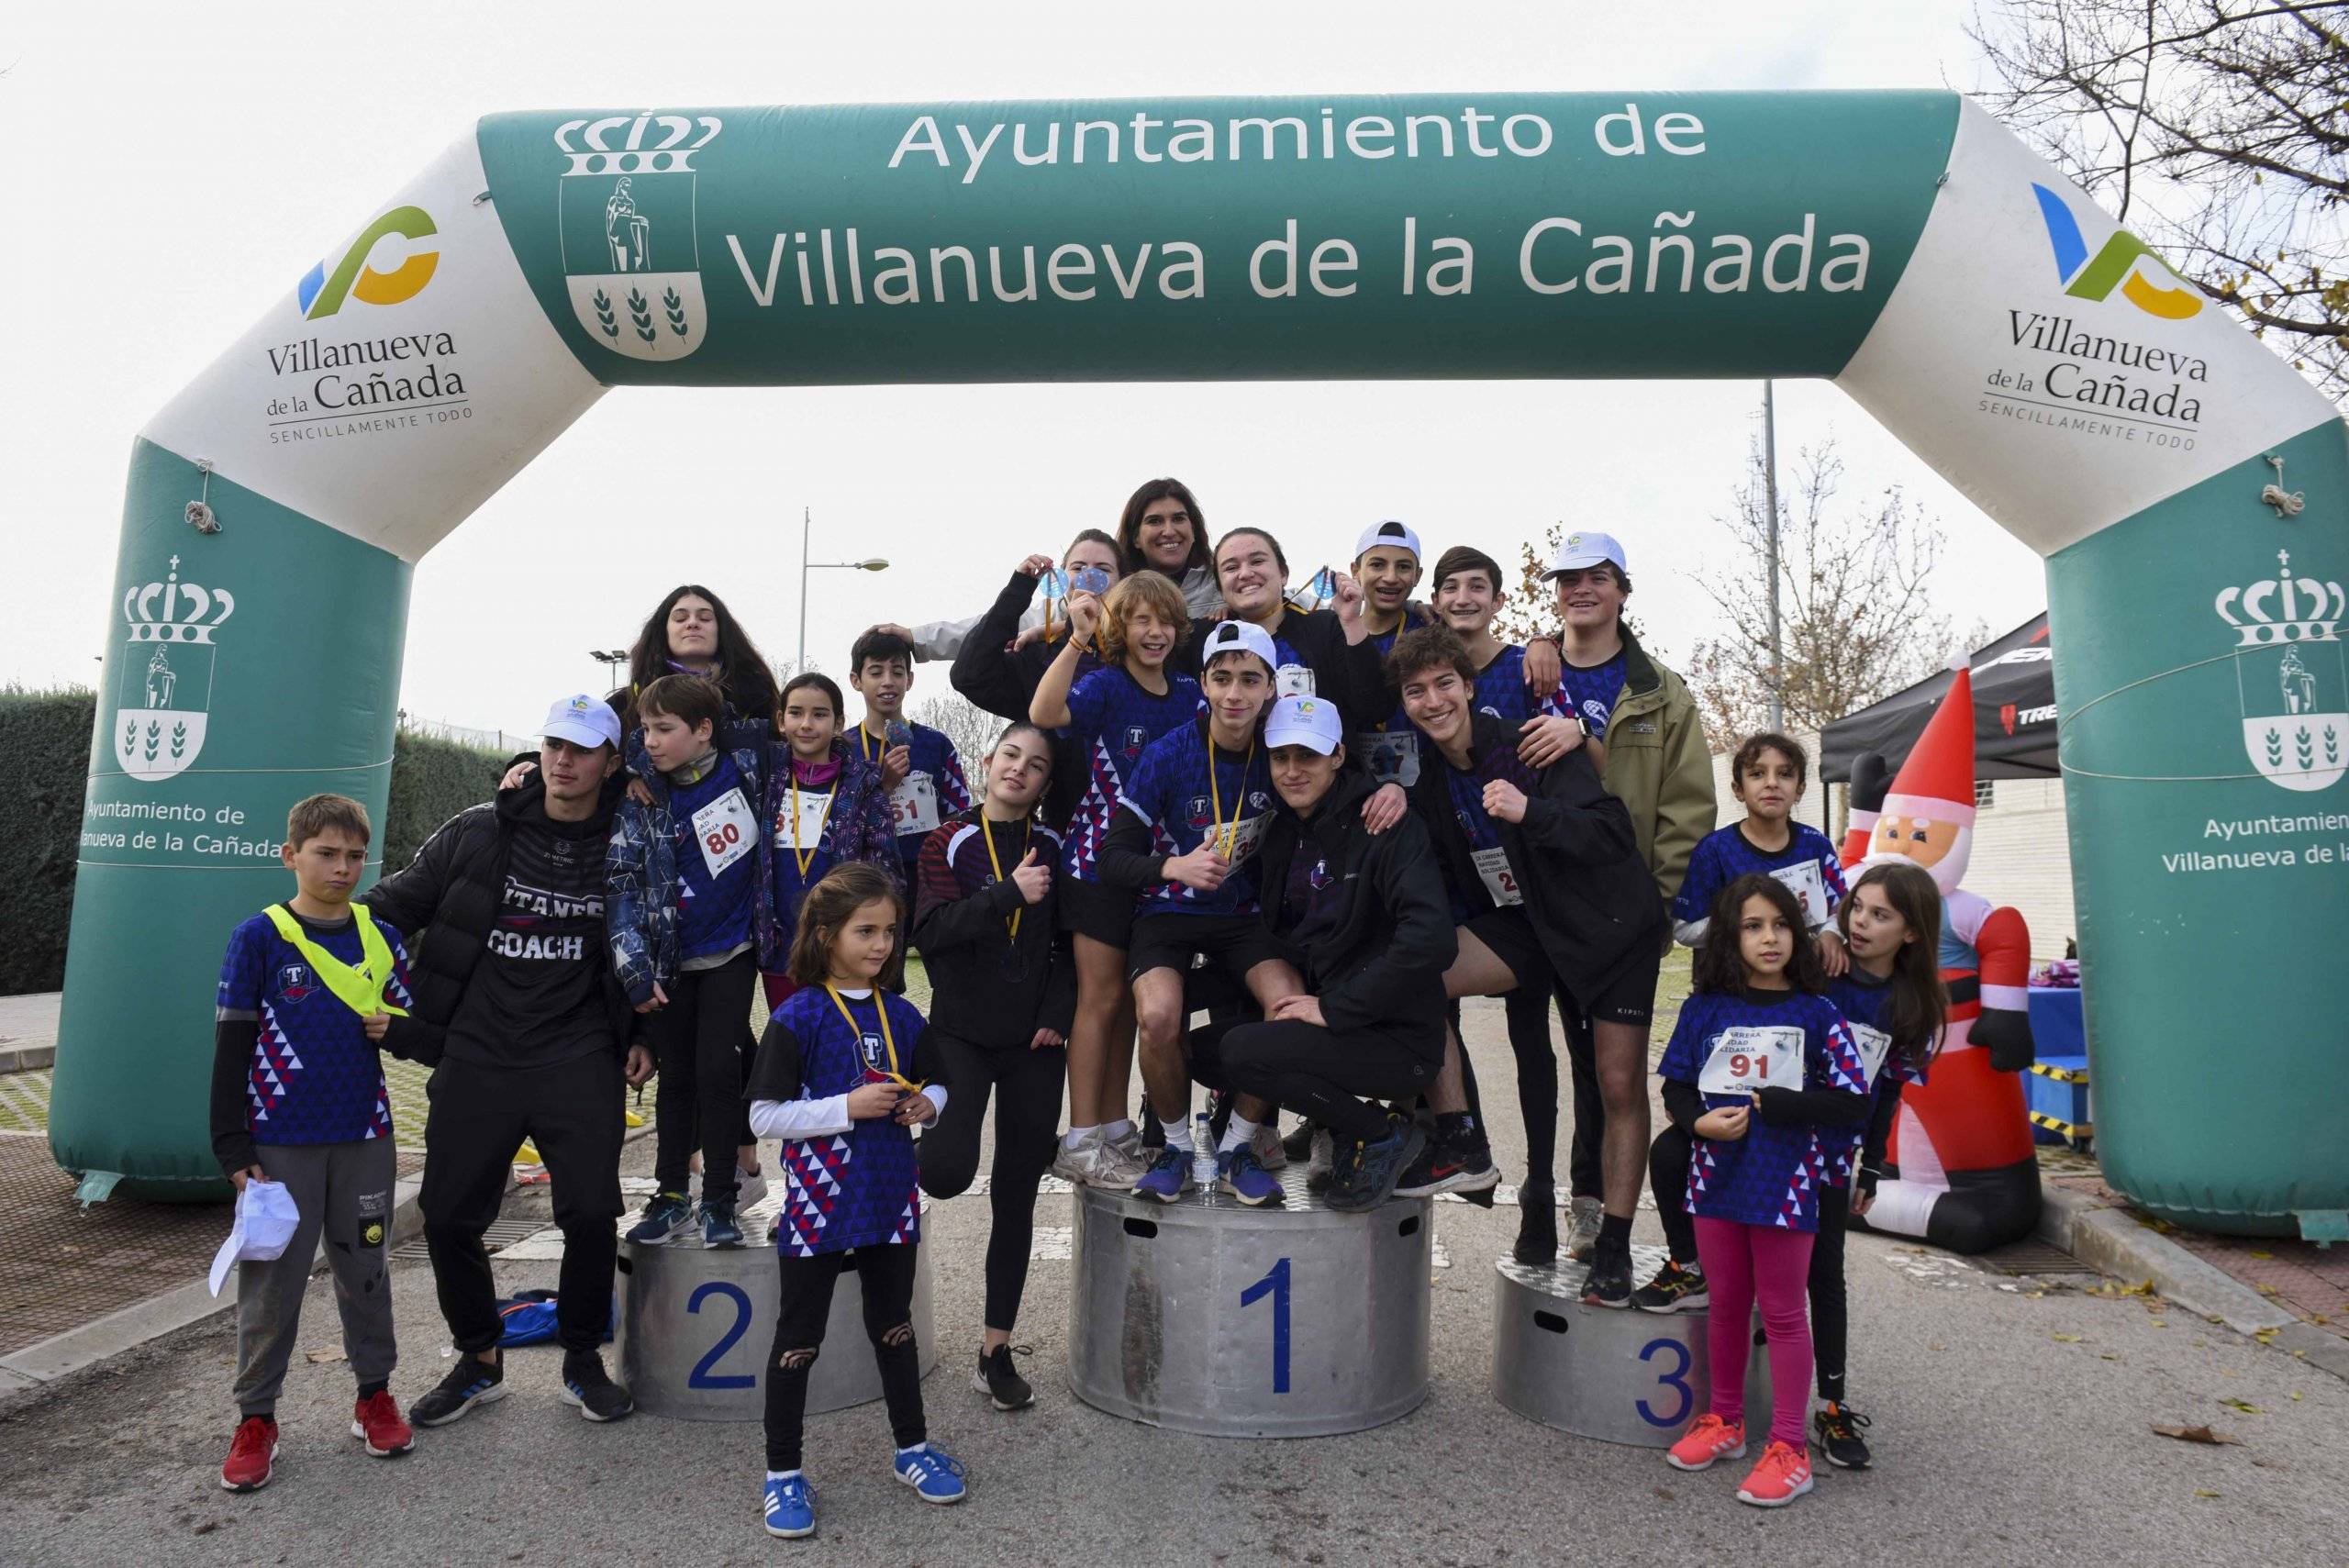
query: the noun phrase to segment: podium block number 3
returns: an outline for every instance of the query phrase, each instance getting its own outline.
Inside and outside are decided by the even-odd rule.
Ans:
[[[734,1319],[710,1349],[695,1365],[688,1377],[688,1387],[698,1389],[723,1390],[749,1388],[757,1385],[755,1375],[713,1373],[711,1370],[740,1340],[750,1323],[752,1308],[747,1293],[736,1284],[721,1282],[707,1282],[697,1287],[686,1300],[686,1312],[698,1317],[705,1300],[714,1296],[724,1297],[734,1306]]]
[[[1243,1310],[1268,1294],[1273,1296],[1273,1392],[1285,1395],[1290,1391],[1291,1338],[1291,1259],[1284,1257],[1261,1279],[1242,1291],[1240,1300]]]

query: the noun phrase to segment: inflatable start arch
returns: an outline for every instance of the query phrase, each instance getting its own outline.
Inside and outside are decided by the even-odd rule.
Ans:
[[[2047,562],[2100,1141],[2112,1181],[2155,1209],[2220,1226],[2275,1229],[2349,1208],[2349,1166],[2316,1116],[2349,1029],[2349,968],[2330,957],[2349,910],[2349,680],[2340,639],[2349,547],[2343,430],[2328,403],[1977,108],[1948,93],[1375,97],[591,111],[489,117],[290,285],[281,304],[151,421],[134,446],[86,814],[50,1135],[60,1162],[161,1191],[217,1189],[205,1121],[212,984],[224,932],[284,886],[273,843],[291,800],[329,787],[384,806],[411,565],[611,385],[1245,378],[1831,377]]]

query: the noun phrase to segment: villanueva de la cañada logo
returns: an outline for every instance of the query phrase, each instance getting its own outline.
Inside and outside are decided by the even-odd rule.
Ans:
[[[376,244],[389,235],[417,242],[439,233],[432,217],[419,206],[403,205],[382,215],[353,241],[329,275],[323,258],[298,282],[296,300],[305,319],[317,320],[335,316],[349,299],[377,306],[398,304],[417,295],[433,278],[440,256],[437,250],[412,250],[393,270],[382,272],[369,263]]]
[[[171,777],[193,764],[204,743],[214,672],[214,632],[235,612],[236,597],[225,589],[210,589],[179,580],[180,557],[173,555],[166,579],[133,586],[124,595],[123,612],[131,630],[117,687],[117,706],[112,721],[115,752],[123,771],[133,778],[151,783]]]
[[[2117,286],[2129,302],[2148,314],[2167,319],[2187,319],[2199,313],[2204,298],[2156,252],[2131,232],[2117,230],[2091,258],[2077,219],[2061,197],[2048,187],[2035,183],[2031,186],[2037,199],[2054,255],[2057,271],[2067,295],[2095,302],[2106,301]],[[2148,281],[2138,263],[2147,260],[2187,286],[2174,287]]]
[[[2228,586],[2215,599],[2216,613],[2238,634],[2234,658],[2245,751],[2261,775],[2283,788],[2305,792],[2326,789],[2349,771],[2349,675],[2340,635],[2345,599],[2342,584],[2293,573],[2289,551],[2278,551],[2277,574],[2243,587]]]
[[[593,339],[627,357],[652,361],[683,359],[702,344],[707,323],[695,223],[697,173],[691,160],[723,129],[718,117],[650,113],[568,121],[555,128],[554,142],[567,161],[559,182],[559,238],[567,289],[578,320]]]

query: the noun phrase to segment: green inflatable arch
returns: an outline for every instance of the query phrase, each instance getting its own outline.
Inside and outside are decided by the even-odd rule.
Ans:
[[[2155,1210],[2246,1230],[2340,1223],[2349,1171],[2319,1113],[2349,1021],[2349,967],[2332,958],[2349,914],[2349,680],[2339,639],[2349,539],[2343,429],[2328,403],[1974,106],[1949,93],[1449,95],[583,111],[489,117],[322,256],[277,306],[147,425],[133,450],[83,841],[50,1132],[60,1162],[158,1192],[219,1191],[205,1128],[212,989],[224,933],[284,888],[273,840],[291,800],[329,787],[384,806],[411,565],[612,385],[1197,379],[1829,376],[2046,561],[2101,1150],[2110,1179]]]

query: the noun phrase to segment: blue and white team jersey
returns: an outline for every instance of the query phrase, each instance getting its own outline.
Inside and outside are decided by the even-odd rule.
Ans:
[[[1846,894],[1837,847],[1817,829],[1795,821],[1787,848],[1775,852],[1760,849],[1744,836],[1742,822],[1714,830],[1698,843],[1672,908],[1676,938],[1691,948],[1704,944],[1713,905],[1721,889],[1746,873],[1768,874],[1789,887],[1802,906],[1806,930],[1815,933],[1830,921]]]
[[[907,886],[913,885],[923,843],[946,817],[969,808],[972,803],[960,757],[949,736],[930,727],[908,722],[910,762],[908,773],[890,794],[891,813]],[[861,756],[877,770],[888,748],[885,738],[874,738],[861,722],[853,735]]]
[[[1062,731],[1082,750],[1087,762],[1087,783],[1063,837],[1063,870],[1079,881],[1098,881],[1098,853],[1129,777],[1147,748],[1159,739],[1194,721],[1203,706],[1200,686],[1193,678],[1169,673],[1167,693],[1161,697],[1145,691],[1122,666],[1104,666],[1074,682],[1070,694],[1071,723]]]
[[[1421,736],[1409,720],[1398,699],[1391,712],[1379,723],[1349,738],[1349,745],[1362,759],[1374,781],[1381,784],[1392,783],[1408,789],[1417,783],[1421,764]],[[1366,639],[1376,650],[1382,668],[1401,632],[1424,627],[1428,621],[1407,607],[1394,629]],[[1291,655],[1282,652],[1284,662]]]
[[[1657,1070],[1659,1076],[1696,1085],[1708,1110],[1747,1105],[1763,1087],[1865,1093],[1865,1078],[1856,1046],[1841,1013],[1824,996],[1792,992],[1695,993],[1684,1002],[1675,1029]],[[1749,1118],[1745,1137],[1731,1141],[1694,1138],[1686,1210],[1700,1218],[1805,1231],[1817,1230],[1821,1189],[1834,1184],[1851,1137],[1849,1129],[1765,1122],[1758,1114]]]
[[[785,1194],[774,1232],[778,1251],[796,1257],[840,1251],[861,1246],[918,1243],[920,1202],[916,1150],[910,1129],[884,1117],[855,1121],[845,1133],[781,1140]],[[936,1073],[923,1017],[911,1002],[886,991],[841,992],[840,1002],[821,984],[796,991],[774,1014],[745,1095],[754,1101],[826,1100],[896,1076],[921,1083]],[[878,1007],[887,1008],[885,1029]]]
[[[757,807],[730,754],[720,750],[709,773],[692,785],[671,783],[670,805],[678,882],[678,951],[681,962],[729,952],[755,941],[758,855],[763,852]]]
[[[1892,982],[1876,980],[1854,966],[1844,974],[1830,981],[1825,994],[1844,1018],[1857,1051],[1872,1102],[1883,1084],[1890,1079],[1912,1085],[1926,1083],[1926,1068],[1892,1042],[1883,1025]],[[1852,1133],[1831,1178],[1836,1185],[1845,1184],[1857,1163],[1865,1136],[1865,1127]]]
[[[377,1044],[367,1039],[360,1015],[329,990],[302,952],[283,938],[265,913],[241,922],[227,945],[216,1002],[220,1018],[256,1018],[259,1027],[247,1081],[247,1128],[257,1145],[312,1145],[357,1141],[391,1136],[393,1126]],[[366,962],[355,917],[336,929],[304,921],[304,932],[316,946],[355,969]],[[412,1009],[406,955],[396,932],[381,924],[376,927],[391,952],[393,972],[383,994],[391,1006]]]
[[[1232,866],[1221,886],[1207,893],[1168,881],[1144,889],[1136,915],[1172,913],[1229,916],[1258,913],[1252,859],[1270,823],[1274,806],[1268,755],[1260,737],[1238,752],[1213,746],[1208,737],[1208,721],[1202,717],[1151,744],[1130,774],[1118,803],[1152,828],[1152,853],[1167,856],[1185,855],[1214,837]]]
[[[1568,662],[1563,664],[1558,688],[1542,703],[1542,711],[1564,717],[1580,717],[1586,725],[1591,738],[1603,740],[1618,696],[1621,694],[1625,683],[1626,657],[1621,651],[1598,666],[1579,667]]]
[[[1534,716],[1537,710],[1533,696],[1525,683],[1523,671],[1525,650],[1520,644],[1506,644],[1488,664],[1477,673],[1475,684],[1475,704],[1478,710],[1501,719],[1515,730]],[[1546,702],[1541,711],[1551,710]]]

